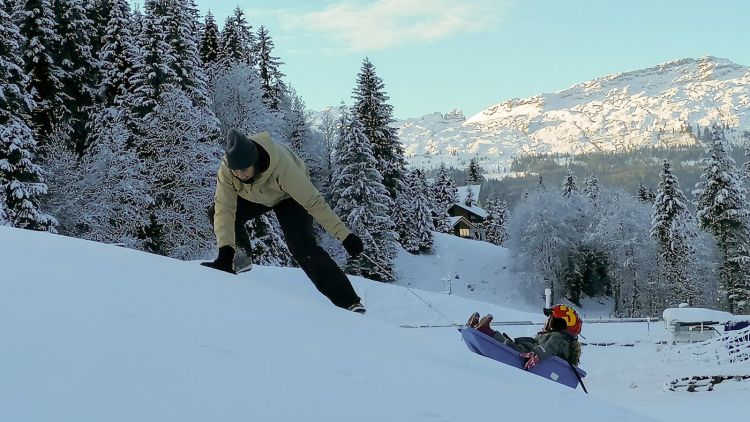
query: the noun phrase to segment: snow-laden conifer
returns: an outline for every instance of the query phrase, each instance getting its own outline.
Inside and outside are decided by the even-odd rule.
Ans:
[[[65,143],[75,150],[79,155],[83,155],[87,146],[88,134],[87,126],[88,120],[88,111],[94,102],[94,93],[98,69],[96,61],[92,53],[91,38],[96,35],[96,29],[93,21],[88,18],[82,0],[52,0],[53,9],[54,7],[57,38],[53,48],[53,58],[59,73],[59,78],[61,85],[61,94],[65,100],[65,108],[66,114],[60,116],[61,124],[57,131],[57,136],[63,138]]]
[[[587,196],[590,200],[595,201],[600,193],[600,188],[598,178],[592,174],[587,177],[584,181],[583,194]]]
[[[374,155],[377,161],[379,171],[383,176],[383,183],[386,187],[392,199],[396,198],[403,183],[405,171],[404,147],[398,137],[396,129],[390,126],[394,122],[393,113],[393,107],[387,102],[390,98],[386,93],[383,81],[376,73],[374,65],[367,59],[365,59],[357,76],[357,81],[352,97],[355,102],[353,108],[364,128],[366,136],[370,139]]]
[[[568,169],[565,178],[563,179],[562,190],[562,195],[565,197],[570,197],[570,196],[578,193],[579,191],[573,171],[570,169]]]
[[[468,169],[468,183],[477,184],[484,182],[485,180],[481,167],[478,164],[478,159],[475,157],[470,160],[470,163]]]
[[[247,226],[250,242],[250,258],[254,264],[273,266],[291,266],[292,262],[291,255],[282,237],[279,223],[274,213],[269,213],[248,222]]]
[[[473,191],[470,187],[467,187],[467,192],[466,196],[463,200],[465,206],[470,207],[471,207],[476,204],[477,200],[474,196]]]
[[[449,221],[448,209],[454,204],[458,202],[458,191],[453,180],[450,176],[444,163],[442,163],[435,178],[432,188],[432,198],[434,205],[433,210],[436,215],[436,229],[441,232],[446,233],[452,233],[453,231]]]
[[[342,122],[335,158],[335,168],[332,189],[336,198],[334,210],[345,222],[348,227],[362,238],[365,245],[365,252],[374,262],[363,256],[348,259],[347,272],[382,281],[392,281],[393,263],[396,253],[397,236],[389,211],[393,204],[382,182],[382,176],[377,169],[377,162],[362,124],[356,113],[343,113]]]
[[[637,196],[638,200],[644,203],[652,204],[655,200],[656,196],[654,191],[650,188],[647,189],[643,184],[640,184],[637,192]]]
[[[214,113],[221,123],[221,127],[224,132],[230,128],[234,128],[250,134],[268,131],[275,140],[283,140],[279,117],[276,113],[272,113],[266,106],[263,100],[263,92],[257,70],[248,64],[237,63],[220,72],[215,78],[212,93],[212,104]]]
[[[50,181],[56,212],[61,218],[61,228],[65,234],[105,243],[114,243],[145,251],[144,241],[139,236],[140,230],[148,224],[149,208],[154,203],[149,190],[147,162],[139,158],[135,150],[129,146],[132,135],[124,121],[122,111],[112,107],[104,109],[114,114],[107,116],[107,127],[99,134],[98,141],[91,146],[82,160],[71,161],[70,157],[65,157],[66,151],[56,151],[53,170],[57,176]]]
[[[68,114],[67,101],[62,91],[63,87],[60,78],[60,71],[57,67],[54,60],[54,47],[59,44],[59,37],[55,30],[54,12],[52,6],[51,0],[28,0],[20,4],[19,14],[16,19],[19,23],[22,44],[18,50],[23,54],[24,62],[23,71],[30,79],[26,88],[35,100],[35,105],[32,111],[32,125],[40,147],[44,148],[45,139],[50,136],[60,122],[60,117]]]
[[[218,62],[220,50],[219,45],[219,37],[220,35],[218,26],[212,13],[210,11],[206,14],[201,40],[201,49],[200,47],[201,58],[203,62],[207,66]]]
[[[711,128],[711,141],[706,150],[708,157],[703,159],[703,172],[694,192],[697,217],[700,228],[713,234],[722,255],[720,270],[721,285],[726,294],[730,312],[748,311],[743,305],[750,304],[749,276],[750,262],[748,219],[750,215],[745,189],[733,158],[728,154],[724,134],[720,127],[714,124]]]
[[[252,26],[248,23],[243,10],[239,7],[234,9],[233,14],[226,19],[225,24],[221,33],[219,42],[220,46],[219,60],[227,65],[238,64],[244,64],[253,66],[258,62],[255,53],[257,40],[252,30]]]
[[[21,47],[24,43],[23,35],[6,12],[4,0],[0,0],[0,37],[3,41],[0,45],[0,216],[1,224],[36,230],[53,230],[56,223],[55,219],[40,209],[40,198],[47,193],[48,188],[42,176],[43,172],[37,161],[37,144],[30,123],[30,115],[34,105],[33,97],[26,91],[29,80],[23,69],[24,61],[20,55]]]
[[[261,84],[264,93],[263,97],[266,104],[271,110],[279,110],[284,94],[287,89],[283,81],[284,74],[280,71],[280,66],[284,64],[278,57],[273,56],[274,43],[269,34],[268,30],[265,26],[261,26],[258,31],[255,49]]]
[[[88,19],[92,21],[93,25],[94,33],[91,37],[91,53],[93,57],[97,57],[103,45],[102,41],[106,33],[106,27],[108,23],[113,5],[113,0],[92,0],[85,2],[85,8]]]
[[[111,11],[104,30],[101,49],[99,53],[99,62],[101,79],[97,91],[97,100],[102,107],[110,107],[121,104],[124,96],[131,92],[131,82],[138,52],[135,39],[136,34],[131,33],[130,16],[130,10],[127,0],[111,0]]]
[[[167,40],[166,25],[166,17],[169,3],[158,0],[146,0],[143,26],[143,31],[140,35],[142,51],[142,57],[137,63],[133,75],[129,80],[134,90],[127,100],[129,106],[136,117],[142,118],[152,111],[156,106],[162,93],[168,91],[175,83],[177,76],[172,66],[175,61],[174,50]]]
[[[491,243],[500,246],[504,245],[508,238],[508,233],[509,211],[507,201],[502,201],[495,199],[493,199],[488,201],[486,209],[488,215],[483,224],[486,232],[486,240]]]
[[[678,179],[672,172],[670,163],[665,160],[663,165],[657,194],[652,209],[652,219],[651,236],[656,239],[658,246],[661,284],[669,291],[667,300],[672,304],[683,302],[695,303],[698,295],[698,290],[695,284],[695,280],[688,267],[692,254],[691,240],[695,234],[692,229],[691,216],[688,210],[686,199],[680,187]]]
[[[429,185],[423,172],[417,169],[413,171],[410,180],[410,185],[411,189],[414,194],[414,204],[413,202],[414,216],[413,221],[417,228],[418,236],[418,249],[420,253],[431,253],[434,245],[433,232],[435,229],[432,217],[432,209],[430,197],[431,194]]]
[[[144,236],[149,250],[165,255],[183,259],[202,256],[214,246],[214,235],[206,215],[206,208],[213,200],[216,172],[219,165],[220,151],[216,142],[218,124],[214,115],[208,109],[194,105],[184,92],[173,85],[168,90],[162,93],[153,111],[143,119],[141,129],[144,142],[141,147],[140,156],[147,161],[147,175],[150,195],[155,203],[150,207],[152,220]]]
[[[199,24],[197,9],[193,0],[167,0],[162,22],[165,26],[166,42],[170,45],[172,53],[172,59],[169,65],[174,73],[174,84],[184,91],[187,96],[199,107],[207,107],[209,99],[207,80],[200,55]]]

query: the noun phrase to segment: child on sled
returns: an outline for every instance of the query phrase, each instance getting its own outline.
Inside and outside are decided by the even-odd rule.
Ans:
[[[504,333],[499,333],[490,327],[493,317],[489,314],[480,319],[479,313],[472,314],[468,321],[467,326],[475,329],[517,350],[526,361],[524,369],[530,370],[538,364],[541,360],[551,356],[557,356],[569,362],[573,365],[578,365],[580,358],[581,348],[577,338],[581,331],[582,321],[574,309],[566,305],[556,305],[550,308],[544,308],[544,314],[549,317],[543,329],[534,338],[528,337],[520,337],[513,339]]]

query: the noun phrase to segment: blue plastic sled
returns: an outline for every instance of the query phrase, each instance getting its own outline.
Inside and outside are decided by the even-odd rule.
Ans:
[[[482,333],[475,329],[466,327],[459,329],[465,342],[470,350],[478,354],[517,368],[522,369],[524,365],[525,361],[516,350],[489,336]],[[586,376],[586,372],[578,368],[571,365],[566,361],[556,356],[552,356],[543,360],[529,372],[551,380],[575,389],[579,383],[578,379],[573,371],[573,367],[577,371],[581,379]]]

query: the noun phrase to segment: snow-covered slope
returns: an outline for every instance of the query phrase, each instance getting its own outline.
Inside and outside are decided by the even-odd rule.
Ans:
[[[575,85],[567,89],[553,93],[540,94],[530,98],[503,101],[467,119],[460,112],[438,113],[398,122],[400,139],[404,142],[408,159],[412,166],[434,168],[442,161],[457,167],[465,167],[471,158],[478,157],[483,168],[497,177],[508,175],[511,156],[521,153],[582,153],[594,151],[614,151],[643,146],[666,146],[692,143],[693,139],[684,132],[686,126],[697,124],[705,126],[717,121],[734,128],[750,129],[750,68],[714,57],[704,57],[699,59],[680,59],[646,69],[611,75]]]
[[[401,249],[396,261],[396,274],[398,278],[397,284],[428,291],[441,292],[536,313],[544,304],[543,292],[528,292],[513,274],[510,253],[507,249],[486,242],[464,239],[459,237],[441,233],[434,233],[434,255],[412,255]]]
[[[542,401],[547,409],[575,409],[576,421],[632,421],[646,418],[556,384],[467,352],[456,332],[437,336],[435,331],[400,329],[393,323],[400,318],[420,318],[412,309],[425,308],[403,288],[355,278],[356,289],[366,298],[371,311],[366,317],[335,308],[316,292],[298,269],[257,268],[243,276],[232,276],[196,265],[125,249],[52,235],[0,227],[0,421],[181,421],[476,421],[497,418],[526,419]],[[464,316],[480,304],[439,294],[422,293],[430,300],[446,297],[454,304],[440,303],[446,313]],[[483,311],[504,312],[515,318],[530,317],[524,313],[485,306]]]

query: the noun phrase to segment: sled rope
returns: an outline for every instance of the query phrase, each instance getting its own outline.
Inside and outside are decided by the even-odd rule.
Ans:
[[[568,361],[567,361],[580,384],[583,390],[586,394],[589,394],[583,381],[577,369],[573,364]]]
[[[405,285],[404,287],[426,305],[430,309],[442,317],[445,321],[449,323],[451,327],[458,327],[460,326],[450,319],[436,308],[429,302],[427,301],[409,287]],[[396,280],[395,275],[380,265],[372,258],[368,255],[364,253],[361,254],[381,271],[394,280]]]

